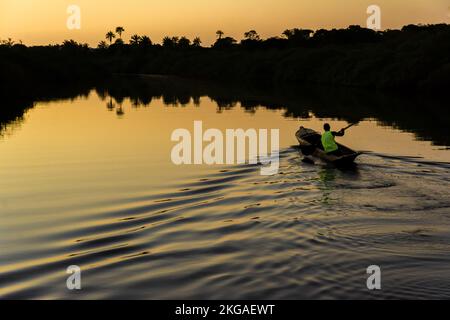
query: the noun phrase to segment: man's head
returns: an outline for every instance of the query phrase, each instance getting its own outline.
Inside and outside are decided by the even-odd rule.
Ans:
[[[331,129],[330,123],[329,125],[327,122],[324,126],[324,130],[326,131],[330,131]]]

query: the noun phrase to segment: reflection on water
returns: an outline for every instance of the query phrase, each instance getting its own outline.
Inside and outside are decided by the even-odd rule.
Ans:
[[[324,205],[332,205],[332,197],[334,189],[333,184],[336,178],[336,170],[332,168],[325,168],[319,171],[319,178],[323,183],[322,187],[323,195],[323,200],[322,200]]]
[[[113,97],[118,107],[122,106],[124,99],[129,97],[132,107],[149,107],[153,99],[162,99],[165,105],[186,107],[191,104],[199,106],[201,97],[207,96],[216,103],[218,112],[234,108],[238,105],[248,112],[253,113],[260,107],[276,110],[281,109],[287,117],[307,119],[311,118],[311,111],[318,118],[343,120],[352,123],[367,119],[375,119],[383,126],[393,127],[403,131],[414,132],[419,140],[431,141],[437,145],[450,145],[447,129],[450,122],[450,111],[447,107],[447,100],[443,97],[411,95],[406,96],[375,92],[359,91],[353,89],[309,88],[286,86],[266,89],[238,86],[233,87],[207,84],[200,82],[162,77],[145,77],[143,81],[138,81],[134,78],[122,77],[97,85],[96,90],[101,97]]]
[[[128,298],[151,299],[178,298],[255,298],[450,298],[449,250],[450,210],[448,137],[443,133],[449,124],[445,109],[438,102],[429,104],[426,114],[420,107],[422,101],[375,96],[371,100],[362,94],[298,92],[284,88],[265,92],[154,78],[143,81],[121,78],[75,98],[50,101],[23,104],[24,111],[2,117],[3,129],[22,121],[22,125],[0,139],[0,298]],[[194,120],[203,120],[207,126],[218,128],[281,128],[281,161],[279,175],[262,177],[257,166],[176,167],[170,163],[171,131],[177,128],[191,128]],[[362,155],[356,168],[340,170],[319,162],[313,165],[303,163],[293,135],[300,124],[318,129],[322,124],[324,118],[336,127],[345,126],[346,121],[363,120],[341,141],[356,149],[373,151]],[[78,264],[82,269],[83,290],[77,294],[65,288],[66,267]],[[366,268],[373,263],[382,267],[382,292],[369,292],[366,288]],[[433,127],[430,117],[440,113]]]

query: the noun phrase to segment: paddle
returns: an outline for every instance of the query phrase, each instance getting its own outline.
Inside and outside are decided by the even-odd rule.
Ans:
[[[344,128],[339,132],[344,132],[351,128],[359,123],[360,122],[355,122],[357,123],[354,123],[350,125],[345,128]]]

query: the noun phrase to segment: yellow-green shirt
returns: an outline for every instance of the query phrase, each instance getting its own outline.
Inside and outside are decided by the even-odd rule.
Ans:
[[[335,141],[335,138],[332,132],[330,131],[326,131],[322,136],[322,140],[321,138],[322,144],[326,153],[330,153],[335,151],[339,149],[339,148]]]

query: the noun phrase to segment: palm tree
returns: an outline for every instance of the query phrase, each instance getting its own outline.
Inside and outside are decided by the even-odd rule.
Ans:
[[[121,40],[122,37],[122,33],[126,30],[124,28],[119,26],[119,27],[116,28],[116,32],[119,36]]]
[[[173,47],[173,42],[171,37],[167,36],[163,38],[162,43],[163,47]]]
[[[175,37],[171,37],[167,36],[165,37],[164,37],[162,42],[163,46],[163,47],[172,48],[176,47],[177,46],[179,41],[179,37],[173,36]]]
[[[219,40],[222,39],[222,38],[224,34],[224,32],[220,30],[219,29],[216,33],[217,36]]]
[[[134,45],[138,45],[140,43],[141,39],[142,38],[138,35],[136,34],[132,36],[130,42],[130,44]]]
[[[151,39],[147,36],[146,37],[145,35],[140,38],[140,45],[145,46],[151,46],[152,44],[152,43]]]
[[[113,39],[117,36],[111,31],[109,31],[106,35],[106,39],[108,39],[111,45]]]
[[[101,41],[100,43],[99,41],[98,48],[101,49],[106,49],[108,46],[106,42],[105,41]]]
[[[200,47],[202,42],[200,38],[199,37],[195,37],[197,38],[194,38],[193,42],[192,42],[194,47]]]

